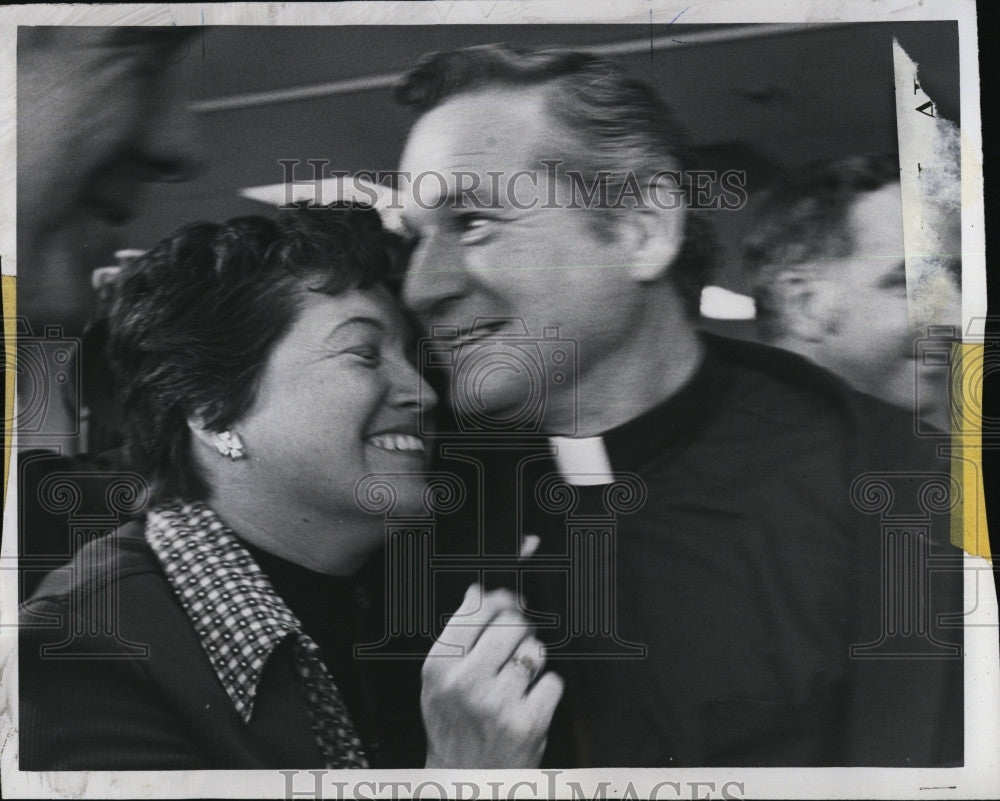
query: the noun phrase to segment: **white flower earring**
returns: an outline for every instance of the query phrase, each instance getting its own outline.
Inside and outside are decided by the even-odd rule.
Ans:
[[[244,458],[245,454],[245,447],[239,435],[227,430],[215,434],[215,444],[217,449],[221,455],[227,456],[234,461]]]

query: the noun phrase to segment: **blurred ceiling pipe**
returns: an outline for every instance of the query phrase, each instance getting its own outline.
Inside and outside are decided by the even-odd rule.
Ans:
[[[743,25],[688,32],[678,29],[675,33],[640,39],[634,39],[600,45],[579,46],[580,50],[603,56],[629,55],[691,46],[756,39],[840,27],[846,23],[814,23],[810,24],[765,24]],[[401,79],[404,72],[373,75],[324,83],[196,101],[190,104],[189,109],[197,114],[253,108],[276,104],[391,88]]]

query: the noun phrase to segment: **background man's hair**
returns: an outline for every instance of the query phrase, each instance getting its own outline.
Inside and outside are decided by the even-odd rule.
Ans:
[[[783,268],[817,259],[831,259],[849,255],[854,249],[850,220],[851,210],[859,196],[899,181],[898,157],[894,152],[813,162],[800,169],[788,172],[765,192],[758,205],[744,242],[744,266],[751,278],[760,332],[766,339],[779,338],[783,330],[783,294],[778,280]]]
[[[689,161],[685,133],[668,107],[652,88],[612,62],[585,52],[551,48],[528,49],[492,44],[426,55],[407,75],[396,90],[396,101],[422,115],[452,97],[492,89],[543,87],[548,88],[547,109],[554,119],[564,124],[566,149],[565,161],[585,176],[610,175],[608,196],[614,198],[630,173],[643,185],[660,170],[682,170]],[[683,249],[668,272],[689,313],[696,317],[701,289],[707,281],[714,251],[710,229],[699,214],[686,214]],[[606,225],[611,208],[596,209],[598,225]]]
[[[189,418],[200,420],[209,431],[223,431],[237,422],[253,405],[257,384],[273,348],[295,321],[306,292],[338,295],[353,288],[368,289],[397,272],[401,245],[383,229],[377,212],[344,204],[287,212],[275,219],[253,216],[233,219],[223,224],[197,223],[183,227],[125,268],[118,282],[116,301],[110,317],[109,352],[121,397],[124,435],[131,465],[151,481],[153,502],[175,498],[202,499],[209,491],[190,459]]]

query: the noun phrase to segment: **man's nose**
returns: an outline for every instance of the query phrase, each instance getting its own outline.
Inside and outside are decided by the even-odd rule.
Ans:
[[[196,118],[190,109],[187,95],[177,76],[166,79],[160,98],[150,115],[151,121],[141,146],[141,158],[144,169],[144,179],[148,181],[177,182],[191,180],[206,170],[206,164]]]
[[[426,235],[414,251],[403,280],[402,299],[411,312],[422,318],[440,311],[451,301],[458,299],[467,291],[468,276],[465,269],[464,256],[460,243],[446,233],[436,231]]]

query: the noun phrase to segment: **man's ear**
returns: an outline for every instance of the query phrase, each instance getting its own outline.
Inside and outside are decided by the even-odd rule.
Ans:
[[[773,295],[778,305],[784,332],[787,337],[810,343],[818,343],[825,340],[830,330],[832,307],[829,283],[818,279],[807,265],[787,265],[779,269],[772,279]]]
[[[621,236],[627,239],[632,255],[628,271],[633,279],[640,282],[653,282],[662,278],[678,256],[683,246],[686,212],[682,204],[672,207],[662,207],[647,196],[635,207],[614,212],[621,218],[616,222]]]

